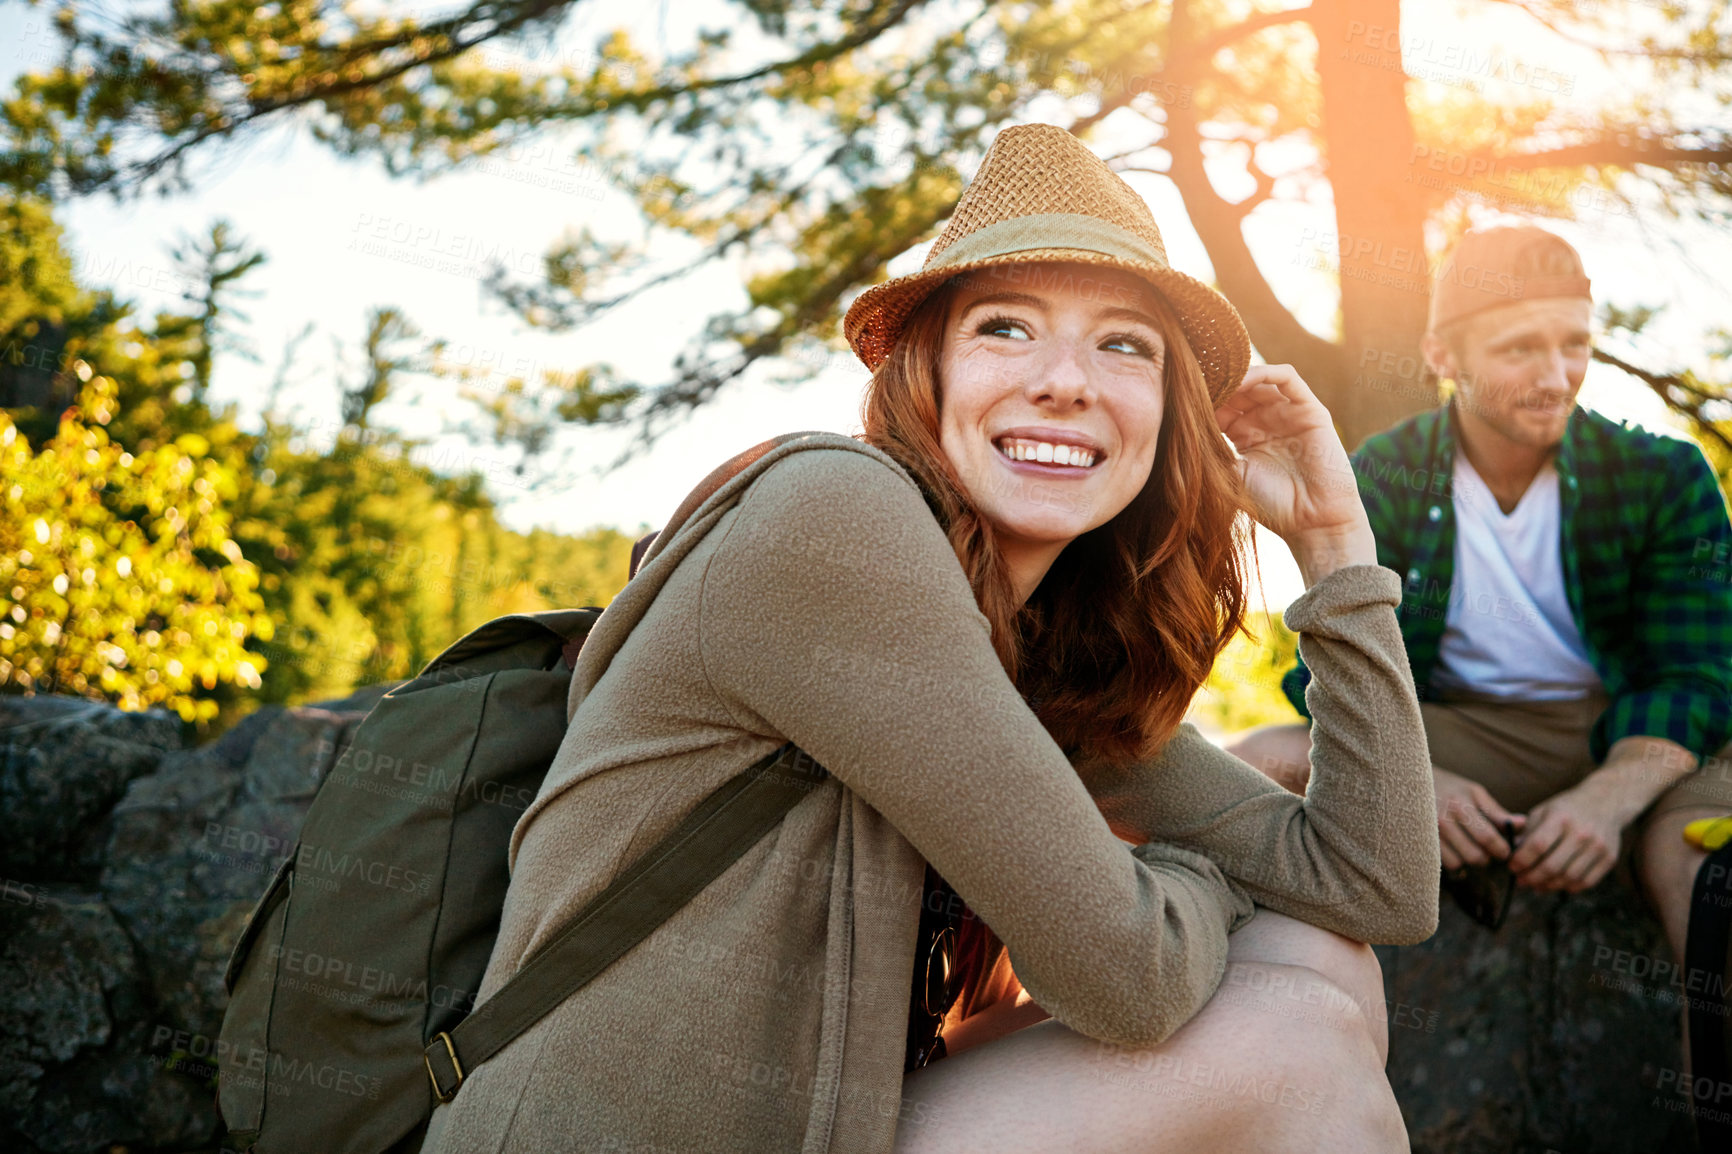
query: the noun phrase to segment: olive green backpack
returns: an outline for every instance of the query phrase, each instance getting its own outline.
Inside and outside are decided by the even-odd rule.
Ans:
[[[515,823],[536,794],[566,731],[568,690],[578,651],[603,610],[587,608],[497,618],[464,637],[373,708],[318,789],[294,850],[276,872],[234,948],[224,979],[231,996],[219,1040],[219,1104],[228,1131],[227,1148],[257,1154],[410,1154],[419,1149],[431,1110],[454,1094],[467,1074],[641,940],[761,838],[825,772],[790,742],[751,766],[706,799],[675,831],[630,867],[483,1004],[474,1003],[498,930],[508,879],[508,844]],[[662,532],[670,534],[723,482],[793,433],[758,445],[721,466],[691,493]],[[633,576],[654,534],[635,544],[630,565]]]

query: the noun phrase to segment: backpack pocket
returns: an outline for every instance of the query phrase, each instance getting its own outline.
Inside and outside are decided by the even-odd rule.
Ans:
[[[219,1039],[218,1105],[229,1134],[229,1147],[245,1151],[256,1137],[262,1120],[268,1064],[267,1041],[285,920],[293,887],[295,853],[280,864],[234,947],[223,979],[230,996]]]

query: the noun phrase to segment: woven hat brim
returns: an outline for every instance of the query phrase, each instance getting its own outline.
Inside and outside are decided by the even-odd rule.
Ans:
[[[869,370],[876,370],[894,347],[911,315],[931,293],[950,278],[995,266],[1042,262],[1072,262],[1115,267],[1141,277],[1168,300],[1199,362],[1212,404],[1219,405],[1240,385],[1250,364],[1250,341],[1240,313],[1219,292],[1203,282],[1166,265],[1087,250],[1055,247],[1019,251],[922,271],[893,279],[868,289],[853,302],[844,320],[844,333],[852,349]]]

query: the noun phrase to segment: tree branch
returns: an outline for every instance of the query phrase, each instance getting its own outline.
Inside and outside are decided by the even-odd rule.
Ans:
[[[417,68],[445,62],[502,35],[508,34],[571,5],[579,0],[539,0],[504,19],[489,17],[493,23],[464,37],[460,28],[474,23],[475,9],[432,26],[441,30],[434,34],[425,29],[373,42],[383,52],[422,39],[430,41],[430,49],[410,55],[378,71],[339,80],[335,67],[319,74],[327,82],[304,85],[281,97],[249,97],[247,111],[231,117],[219,111],[214,119],[155,156],[124,167],[94,183],[87,192],[122,179],[132,183],[148,180],[201,144],[218,137],[229,136],[275,114],[385,84]],[[868,43],[901,22],[925,0],[896,0],[881,17],[835,40],[820,44],[792,57],[739,74],[668,85],[613,97],[608,108],[631,107],[640,109],[684,95],[732,87],[833,59]],[[358,55],[351,50],[346,57],[352,62]]]
[[[1597,139],[1535,152],[1515,153],[1479,152],[1477,157],[1525,168],[1594,166],[1599,167],[1612,166],[1630,168],[1641,165],[1674,170],[1690,165],[1723,164],[1732,163],[1732,140],[1707,147],[1695,148],[1678,148],[1630,133],[1619,133]]]
[[[389,82],[413,69],[449,60],[500,35],[508,33],[549,14],[553,9],[566,7],[574,0],[541,0],[510,18],[493,23],[488,30],[464,38],[454,33],[437,37],[446,41],[442,47],[412,55],[376,73],[303,87],[287,96],[276,98],[248,98],[248,111],[231,119],[219,113],[216,119],[152,158],[124,167],[92,186],[98,188],[123,176],[136,183],[151,178],[197,146],[216,137],[230,135],[269,115]],[[336,71],[326,71],[322,76],[332,78]]]
[[[1596,42],[1571,29],[1562,26],[1555,17],[1530,0],[1492,0],[1495,2],[1518,8],[1551,32],[1567,42],[1594,52],[1605,62],[1615,55],[1651,60],[1687,61],[1710,65],[1723,64],[1728,55],[1732,55],[1732,46],[1719,41],[1712,52],[1706,53],[1697,50],[1678,48],[1665,48],[1649,43],[1634,47]]]
[[[1220,27],[1196,41],[1193,47],[1196,62],[1205,65],[1221,50],[1268,28],[1309,19],[1310,8],[1308,3],[1305,7],[1258,12],[1235,24]],[[1071,124],[1070,131],[1080,136],[1111,113],[1126,106],[1146,89],[1122,87],[1115,94],[1102,94],[1100,109],[1093,113]],[[1151,75],[1149,79],[1158,81],[1165,77],[1169,69],[1164,68]]]
[[[1222,292],[1236,305],[1258,350],[1272,363],[1331,364],[1340,361],[1340,347],[1306,329],[1281,302],[1259,268],[1243,235],[1238,207],[1219,196],[1206,173],[1196,107],[1171,106],[1167,108],[1167,131],[1163,143],[1171,158],[1168,175],[1179,190],[1194,226],[1209,256]],[[1189,52],[1184,38],[1190,16],[1190,0],[1174,0],[1169,57],[1187,59],[1196,68],[1203,59]]]
[[[1722,429],[1720,423],[1704,415],[1704,407],[1710,403],[1724,403],[1732,399],[1715,390],[1705,388],[1691,380],[1686,373],[1658,373],[1638,367],[1599,347],[1592,350],[1593,359],[1618,369],[1648,386],[1671,408],[1691,418],[1703,433],[1711,438],[1727,451],[1732,453],[1732,439]]]

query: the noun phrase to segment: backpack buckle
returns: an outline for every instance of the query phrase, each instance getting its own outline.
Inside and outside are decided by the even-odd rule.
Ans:
[[[449,1034],[441,1031],[424,1051],[424,1061],[432,1083],[434,1095],[440,1103],[448,1103],[454,1096],[466,1078]],[[441,1057],[440,1066],[444,1066],[444,1059],[448,1059],[450,1068],[446,1081],[442,1083],[440,1070],[435,1067],[435,1057]],[[439,1044],[443,1042],[443,1056]],[[445,1088],[449,1083],[449,1091]]]

